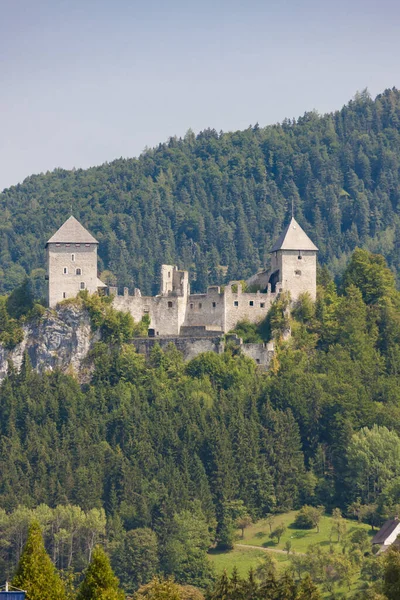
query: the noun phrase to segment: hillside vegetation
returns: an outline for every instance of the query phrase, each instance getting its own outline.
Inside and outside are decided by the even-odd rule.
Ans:
[[[100,266],[106,280],[130,287],[137,286],[147,293],[158,291],[160,263],[174,263],[194,271],[193,289],[203,292],[208,284],[249,276],[267,262],[272,240],[280,233],[293,201],[297,219],[320,249],[319,257],[335,274],[341,271],[355,247],[360,246],[382,253],[396,272],[400,264],[400,228],[399,209],[400,187],[400,92],[393,88],[372,100],[366,91],[358,95],[338,112],[321,116],[312,111],[298,119],[263,128],[256,126],[233,133],[219,133],[207,129],[196,136],[189,130],[184,139],[171,138],[168,142],[146,151],[138,159],[118,160],[95,168],[69,171],[58,169],[51,173],[30,176],[21,184],[0,193],[0,293],[10,291],[29,274],[35,281],[38,293],[43,293],[44,244],[72,211],[100,241]]]
[[[261,373],[254,362],[228,347],[224,354],[205,353],[186,363],[173,345],[165,353],[156,345],[148,359],[137,354],[126,335],[115,335],[124,324],[113,317],[107,339],[97,344],[88,359],[92,366],[91,382],[81,387],[73,376],[56,371],[41,375],[33,371],[26,355],[20,374],[12,369],[0,388],[0,517],[0,530],[4,543],[0,550],[0,570],[12,574],[30,521],[37,520],[44,526],[46,544],[57,566],[78,572],[86,566],[95,539],[105,543],[124,588],[132,592],[157,573],[174,576],[178,582],[204,588],[215,578],[206,551],[211,547],[232,548],[236,528],[273,514],[277,528],[280,513],[309,505],[314,512],[334,514],[339,527],[343,515],[375,527],[399,513],[400,463],[400,294],[396,289],[394,277],[382,257],[357,248],[350,261],[337,288],[323,271],[315,305],[306,294],[298,300],[289,319],[283,302],[276,303],[268,316],[277,349],[270,372]],[[342,548],[333,568],[347,574],[357,572],[372,560],[357,540]],[[321,579],[329,549],[321,550],[316,582]],[[270,543],[281,549],[289,537],[283,532]],[[280,336],[289,324],[293,336],[286,342]],[[301,568],[303,573],[312,567],[312,561]]]

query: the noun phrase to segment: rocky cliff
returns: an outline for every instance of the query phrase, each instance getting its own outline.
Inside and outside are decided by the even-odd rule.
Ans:
[[[48,309],[41,318],[28,323],[23,327],[24,333],[23,341],[11,350],[7,350],[0,343],[0,382],[6,377],[10,360],[16,369],[20,369],[25,351],[27,352],[33,367],[36,371],[41,372],[58,368],[65,372],[75,373],[80,382],[84,383],[89,381],[91,372],[88,363],[85,359],[96,341],[101,340],[100,331],[92,332],[89,314],[83,307],[72,304],[58,306],[56,309]],[[215,336],[215,332],[206,338],[202,335],[188,337],[138,338],[131,340],[138,352],[143,354],[148,355],[156,342],[164,349],[172,342],[183,355],[185,360],[189,360],[201,353],[209,351],[219,353],[223,352],[225,347],[225,336]],[[272,341],[268,344],[243,344],[239,337],[230,335],[230,342],[238,346],[244,354],[250,357],[263,369],[268,369],[274,351]]]
[[[89,316],[86,310],[73,305],[60,306],[55,310],[48,310],[40,320],[31,321],[24,326],[24,340],[12,350],[7,350],[0,343],[0,381],[6,376],[10,360],[19,371],[25,351],[29,355],[33,368],[40,372],[59,368],[64,371],[74,371],[82,382],[84,378],[83,366],[84,360],[95,341],[99,340],[99,332],[92,333]]]

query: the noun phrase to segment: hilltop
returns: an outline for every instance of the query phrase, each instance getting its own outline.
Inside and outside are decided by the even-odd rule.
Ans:
[[[261,128],[257,126],[233,133],[221,133],[208,129],[195,136],[190,130],[183,139],[173,138],[135,159],[119,160],[86,170],[56,170],[50,173],[30,176],[21,184],[3,191],[0,195],[2,222],[0,226],[0,293],[9,292],[28,275],[34,278],[39,295],[43,291],[44,243],[72,211],[100,242],[100,267],[109,282],[117,281],[120,286],[140,287],[144,293],[154,293],[159,287],[160,263],[170,263],[195,272],[192,291],[204,291],[207,284],[248,277],[268,262],[268,249],[282,229],[293,201],[297,219],[320,249],[320,262],[327,265],[334,274],[340,273],[356,245],[383,253],[394,271],[398,270],[400,262],[398,202],[400,195],[400,92],[395,89],[386,91],[373,100],[366,91],[359,94],[339,111],[321,116],[311,111],[300,118]]]

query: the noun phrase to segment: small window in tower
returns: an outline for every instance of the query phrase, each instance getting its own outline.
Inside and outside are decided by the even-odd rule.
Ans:
[[[168,278],[172,277],[171,276],[171,272],[168,272]]]
[[[70,244],[68,243],[67,242],[66,247],[70,247]]]
[[[237,307],[239,306],[239,302],[238,301],[234,301],[234,306]]]
[[[168,308],[172,308],[173,307],[173,303],[170,301],[168,301]]]
[[[71,254],[71,261],[74,262],[75,260],[75,254]]]
[[[83,290],[85,289],[85,282],[81,282],[80,285],[80,289]]]
[[[212,302],[212,307],[215,308],[216,308],[216,302]]]
[[[76,271],[76,275],[81,275],[82,273],[81,268],[77,268]]]
[[[65,300],[66,296],[66,292],[63,292],[63,297]]]
[[[264,308],[265,307],[265,303],[261,302],[263,303],[260,303],[260,308]]]
[[[63,268],[63,273],[66,274],[68,274],[68,268],[66,267]]]
[[[249,301],[249,305],[252,306],[254,306],[254,301]]]
[[[200,310],[202,307],[202,303],[199,303],[199,306],[198,306]]]
[[[301,276],[301,270],[295,270],[295,275],[297,276]]]
[[[302,256],[301,251],[298,251],[298,260],[301,260],[302,258]]]
[[[193,309],[193,305],[194,306],[192,302],[190,305],[190,309]]]
[[[144,314],[149,314],[150,310],[149,306],[147,305],[145,305],[143,310]]]

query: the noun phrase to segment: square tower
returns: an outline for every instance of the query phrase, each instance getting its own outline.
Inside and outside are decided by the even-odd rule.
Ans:
[[[98,242],[72,215],[46,243],[48,280],[48,307],[54,307],[59,302],[65,299],[76,297],[79,291],[86,289],[92,294],[102,287],[107,287],[97,278],[97,254]]]
[[[285,291],[289,291],[291,296],[292,302],[296,300],[301,293],[308,292],[314,301],[316,298],[316,287],[317,269],[316,258],[318,249],[293,217],[290,222],[284,230],[270,251],[271,255],[271,274],[269,280],[272,292],[276,291],[276,284],[281,283],[280,287]]]

